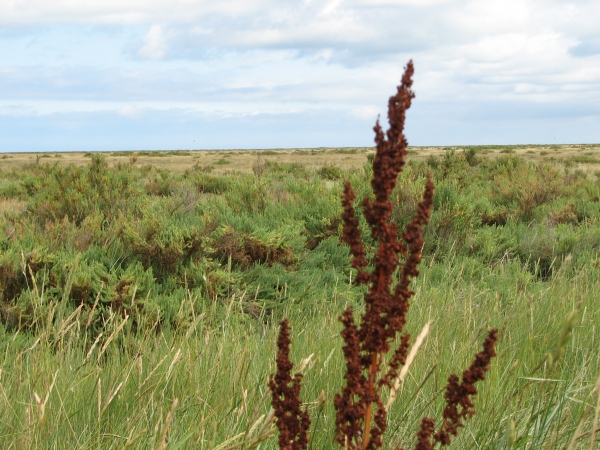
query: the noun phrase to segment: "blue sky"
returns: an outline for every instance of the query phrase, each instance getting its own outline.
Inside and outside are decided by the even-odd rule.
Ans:
[[[263,148],[373,145],[372,127],[379,113],[384,120],[387,99],[394,91],[407,60],[414,59],[416,98],[408,115],[406,131],[410,145],[524,144],[529,143],[600,143],[600,1],[514,0],[184,0],[13,0],[0,2],[0,151],[69,151],[73,150]]]

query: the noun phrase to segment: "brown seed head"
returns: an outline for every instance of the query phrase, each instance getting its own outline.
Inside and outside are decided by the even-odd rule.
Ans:
[[[411,60],[407,66],[396,94],[389,99],[388,108],[389,130],[384,133],[378,120],[374,128],[376,148],[371,185],[373,192],[373,199],[366,198],[362,203],[364,216],[370,228],[372,238],[379,243],[371,263],[372,269],[370,273],[365,270],[368,265],[353,204],[356,197],[350,185],[346,183],[342,200],[344,229],[343,240],[349,245],[352,256],[351,264],[358,272],[355,283],[369,286],[365,299],[366,307],[359,326],[354,323],[351,310],[347,310],[341,318],[345,328],[342,334],[345,342],[344,353],[347,368],[346,385],[336,399],[336,441],[349,448],[376,449],[382,446],[381,438],[386,428],[386,412],[379,394],[379,388],[384,384],[389,385],[400,365],[404,364],[410,339],[406,333],[402,338],[401,344],[393,355],[388,373],[384,375],[380,374],[383,355],[389,351],[396,337],[403,332],[409,305],[408,301],[413,292],[408,289],[411,278],[417,275],[423,241],[422,228],[428,222],[433,196],[433,183],[429,179],[417,214],[399,239],[398,226],[390,219],[393,208],[391,195],[397,183],[397,177],[403,168],[408,145],[403,132],[406,110],[410,107],[414,94],[411,89],[414,69]]]
[[[272,404],[276,419],[276,425],[279,431],[279,449],[284,450],[302,450],[307,448],[308,440],[308,429],[310,425],[310,420],[307,412],[301,409],[300,393],[302,374],[296,374],[292,379],[291,372],[293,366],[289,358],[290,345],[289,326],[287,318],[280,323],[280,331],[277,344],[278,348],[277,361],[277,374],[269,380],[268,384],[272,394]]]

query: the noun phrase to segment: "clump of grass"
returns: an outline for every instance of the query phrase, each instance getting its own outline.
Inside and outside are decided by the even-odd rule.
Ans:
[[[481,158],[478,155],[478,151],[474,148],[469,148],[464,150],[464,154],[465,158],[470,166],[472,167],[477,165],[481,162]]]
[[[215,257],[224,261],[230,260],[235,263],[243,267],[247,268],[256,263],[261,263],[271,265],[279,263],[285,266],[291,265],[296,259],[291,249],[283,244],[281,237],[275,236],[270,239],[260,239],[247,233],[242,233],[238,232],[228,225],[222,229],[218,234],[213,245]]]
[[[192,156],[192,154],[190,151],[186,150],[172,150],[174,151],[167,152],[169,156]]]
[[[296,177],[306,177],[308,174],[306,166],[300,163],[292,162],[288,163],[284,162],[280,162],[268,160],[264,160],[264,168],[267,172],[285,174],[292,174]]]
[[[591,156],[587,155],[583,155],[579,156],[575,156],[571,158],[572,163],[591,164],[596,164],[600,163],[600,160]]]
[[[316,155],[320,153],[320,152],[315,149],[310,150],[300,149],[295,149],[293,152],[293,154],[300,155]]]
[[[356,154],[365,150],[363,150],[356,148],[338,148],[331,150],[331,153],[342,154]]]
[[[214,166],[207,164],[201,164],[197,161],[192,167],[192,168],[187,170],[185,174],[190,174],[191,172],[206,173],[210,173],[214,170]]]
[[[141,151],[137,152],[138,156],[157,157],[168,157],[169,155],[168,153],[159,151]]]

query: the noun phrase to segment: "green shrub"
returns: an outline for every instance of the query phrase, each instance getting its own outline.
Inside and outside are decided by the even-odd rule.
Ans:
[[[178,184],[177,180],[172,179],[170,174],[165,171],[161,171],[158,176],[151,179],[146,183],[145,190],[148,195],[167,196],[171,195]]]
[[[329,180],[337,180],[343,178],[343,173],[342,169],[336,166],[330,165],[325,165],[319,169],[317,173],[320,177]]]
[[[296,177],[308,177],[308,172],[303,164],[297,163],[285,163],[265,160],[265,170],[268,172],[282,174],[290,174]]]
[[[464,151],[464,155],[467,162],[471,167],[478,165],[481,161],[481,160],[476,149],[471,147],[472,148],[465,149]]]
[[[95,153],[89,166],[80,168],[71,165],[64,168],[45,166],[39,176],[22,183],[31,199],[28,208],[40,223],[59,220],[67,217],[78,225],[90,214],[96,211],[103,213],[107,222],[115,219],[117,215],[130,212],[136,208],[136,200],[140,191],[135,187],[133,178],[128,166],[119,167],[114,170],[109,170],[104,156]]]
[[[588,164],[596,164],[600,163],[600,160],[591,156],[585,155],[581,155],[579,156],[575,156],[570,159],[573,163]]]
[[[192,182],[199,193],[221,194],[227,191],[231,188],[232,182],[228,177],[222,176],[218,176],[199,174],[198,175],[191,177]]]

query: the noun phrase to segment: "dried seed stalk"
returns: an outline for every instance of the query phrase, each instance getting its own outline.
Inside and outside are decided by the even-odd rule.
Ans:
[[[335,398],[336,416],[336,441],[350,449],[375,449],[381,447],[383,434],[386,428],[386,410],[380,395],[380,388],[384,385],[390,386],[397,375],[398,370],[405,362],[410,337],[407,333],[402,335],[409,306],[408,300],[414,294],[409,288],[410,280],[419,274],[417,267],[421,259],[421,252],[423,244],[422,229],[429,219],[433,200],[434,189],[432,181],[428,177],[423,198],[416,215],[404,231],[400,240],[397,226],[391,219],[393,207],[390,197],[405,163],[408,145],[403,132],[406,112],[415,94],[411,91],[413,70],[412,60],[407,66],[396,94],[389,99],[388,108],[389,130],[384,134],[378,121],[374,128],[375,133],[376,153],[373,163],[373,178],[371,182],[374,199],[365,199],[362,204],[365,218],[370,228],[372,238],[379,244],[372,262],[373,269],[370,273],[365,270],[368,264],[353,205],[355,195],[349,183],[346,183],[342,200],[344,228],[343,240],[350,246],[352,266],[359,271],[355,283],[368,285],[368,292],[365,296],[366,308],[359,326],[355,324],[352,310],[348,308],[340,319],[344,325],[343,337],[345,344],[343,348],[347,369],[345,377],[346,385]],[[402,336],[400,345],[392,356],[387,373],[381,374],[383,358],[398,335]]]
[[[422,201],[418,205],[417,214],[402,233],[400,240],[397,226],[391,219],[393,205],[390,199],[404,165],[408,145],[403,131],[406,113],[414,96],[412,89],[413,63],[409,61],[396,94],[389,99],[388,110],[389,128],[384,134],[378,120],[374,128],[376,148],[371,185],[373,190],[373,200],[366,198],[362,203],[364,215],[373,239],[378,245],[372,260],[370,272],[354,206],[356,196],[349,182],[345,184],[342,200],[343,240],[350,246],[351,264],[358,271],[355,281],[355,285],[366,285],[368,289],[365,299],[365,311],[358,325],[349,306],[339,318],[344,327],[341,335],[344,341],[343,352],[346,363],[345,385],[335,397],[336,419],[335,440],[347,450],[373,450],[383,446],[382,436],[386,429],[387,413],[380,394],[383,385],[391,388],[400,368],[405,364],[411,337],[404,330],[410,297],[415,293],[409,289],[411,280],[419,274],[417,267],[421,260],[423,227],[428,223],[433,202],[434,188],[432,180],[428,174]],[[473,383],[484,379],[491,359],[495,354],[496,330],[490,330],[482,351],[464,374],[460,385],[455,374],[450,377],[447,387],[443,424],[436,433],[434,419],[424,418],[417,436],[416,450],[431,450],[436,444],[448,445],[451,436],[456,436],[463,419],[474,414],[474,406],[471,399],[477,391]],[[301,375],[296,373],[294,380],[290,374],[292,365],[289,359],[289,324],[285,319],[281,324],[278,343],[277,374],[269,383],[272,393],[281,449],[305,449],[308,441],[307,432],[310,422],[306,411],[301,411],[299,395]],[[382,373],[384,358],[398,336],[401,342],[391,356],[386,373]]]
[[[491,358],[496,356],[495,345],[497,338],[497,329],[490,329],[483,345],[483,351],[477,354],[474,361],[469,368],[463,372],[462,381],[459,385],[459,377],[454,374],[449,377],[445,395],[446,405],[443,414],[443,422],[439,430],[434,435],[435,427],[435,421],[431,418],[422,418],[421,429],[417,435],[419,439],[419,443],[415,450],[432,450],[437,443],[446,446],[450,444],[452,436],[456,437],[459,428],[464,426],[463,419],[474,416],[475,411],[472,399],[477,393],[477,389],[474,384],[478,381],[485,380],[485,372],[489,371]]]
[[[308,436],[307,432],[310,425],[310,420],[307,412],[301,410],[300,392],[302,375],[298,372],[292,379],[291,372],[293,366],[289,358],[290,345],[289,326],[287,318],[280,323],[280,330],[277,344],[278,348],[277,361],[277,372],[274,378],[269,379],[269,387],[272,393],[272,405],[274,409],[276,420],[276,425],[279,431],[279,449],[284,450],[301,450],[306,449],[308,442]]]

